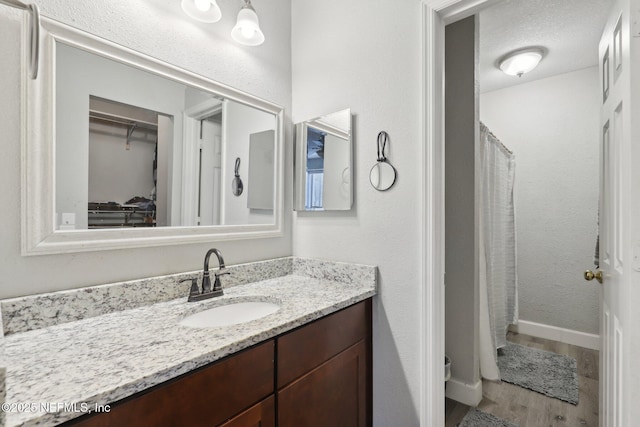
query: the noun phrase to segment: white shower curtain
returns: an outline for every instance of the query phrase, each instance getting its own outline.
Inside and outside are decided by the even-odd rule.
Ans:
[[[508,325],[517,323],[518,316],[514,200],[515,157],[481,122],[480,127],[480,170],[481,178],[479,247],[480,341],[480,367],[482,377],[493,380],[499,380],[500,376],[497,364],[497,349],[506,346],[506,337]]]

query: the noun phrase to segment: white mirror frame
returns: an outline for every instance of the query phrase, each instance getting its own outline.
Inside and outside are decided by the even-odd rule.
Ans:
[[[231,240],[278,237],[283,235],[284,189],[284,111],[282,107],[127,48],[81,31],[47,18],[42,18],[40,74],[36,80],[30,79],[27,72],[28,56],[28,25],[23,25],[22,102],[21,198],[22,234],[22,255],[32,255],[79,252]],[[56,230],[55,205],[55,92],[55,54],[57,41],[181,83],[274,114],[276,121],[275,159],[276,163],[275,181],[274,224],[166,227],[107,230]]]

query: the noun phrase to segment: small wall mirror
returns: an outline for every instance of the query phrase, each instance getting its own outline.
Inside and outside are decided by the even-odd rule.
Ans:
[[[36,80],[25,80],[27,112],[25,150],[25,197],[23,201],[23,254],[69,252],[243,238],[248,232],[253,237],[273,237],[282,233],[283,139],[283,109],[274,104],[43,17],[43,46],[40,77]],[[234,191],[233,181],[241,176],[248,178],[243,183],[244,191]]]
[[[347,109],[296,124],[295,206],[296,210],[303,211],[351,210],[353,202],[352,173],[353,168],[352,159],[352,118],[350,109]]]
[[[374,165],[370,171],[370,182],[373,187],[377,190],[381,191],[385,191],[391,188],[394,184],[396,180],[397,174],[396,170],[391,164],[384,162],[379,162]]]

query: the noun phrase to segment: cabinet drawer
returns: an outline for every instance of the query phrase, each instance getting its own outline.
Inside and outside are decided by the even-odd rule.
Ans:
[[[277,389],[282,388],[292,381],[323,363],[334,356],[370,335],[371,315],[371,299],[359,303],[327,316],[308,325],[303,326],[276,339],[278,348],[277,355],[278,366],[277,377]]]
[[[275,427],[275,399],[273,395],[250,408],[244,412],[221,425],[218,427]]]
[[[110,412],[91,415],[69,424],[84,427],[167,426],[212,427],[222,423],[273,393],[274,389],[274,340],[267,342],[224,359],[211,365],[155,387],[148,391],[112,405]]]

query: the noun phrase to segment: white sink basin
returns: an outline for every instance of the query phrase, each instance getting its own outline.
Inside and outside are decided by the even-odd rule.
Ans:
[[[186,317],[178,323],[183,326],[198,328],[217,327],[233,325],[247,322],[258,319],[277,312],[281,307],[277,304],[270,302],[254,301],[256,302],[238,302],[220,306],[205,310]]]

